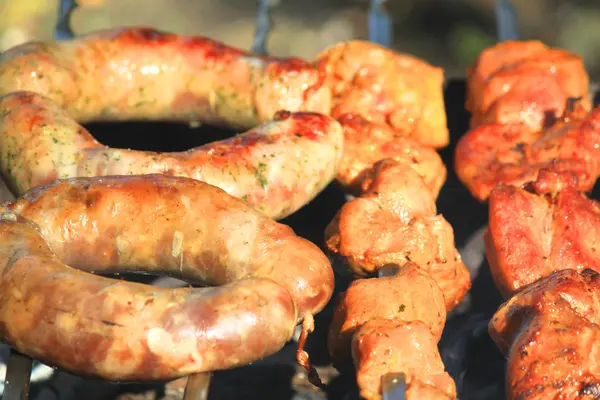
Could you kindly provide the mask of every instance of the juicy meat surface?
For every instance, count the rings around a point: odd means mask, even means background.
[[[326,76],[328,86],[332,89],[333,103],[331,115],[337,118],[345,114],[358,114],[378,125],[385,125],[424,145],[437,148],[445,147],[449,142],[443,93],[443,70],[410,55],[399,53],[370,42],[356,40],[337,44],[326,49],[317,56],[317,63]]]
[[[510,400],[532,399],[549,400],[596,400],[600,393],[600,275],[589,268],[579,272],[569,269],[552,272],[553,273],[524,288],[500,307],[489,324],[489,333],[504,354],[508,356],[507,381],[507,395]]]
[[[334,179],[343,156],[343,133],[340,124],[326,115],[302,112],[298,113],[278,112],[273,120],[234,137],[181,152],[160,153],[107,147],[98,142],[64,110],[48,98],[31,92],[16,92],[0,99],[0,168],[6,183],[17,197],[31,188],[49,183],[59,178],[149,174],[160,173],[168,175],[189,177],[219,187],[235,197],[241,198],[258,210],[273,218],[279,219],[292,214],[311,200]]]
[[[538,41],[505,41],[484,50],[468,71],[466,108],[472,113],[471,126],[476,127],[485,123],[509,124],[510,123],[523,124],[528,130],[537,131],[541,130],[555,119],[563,115],[569,99],[579,99],[581,106],[588,112],[592,106],[588,93],[589,79],[581,57],[566,51],[549,47]]]
[[[317,314],[332,297],[334,280],[333,271],[325,254],[313,243],[296,235],[290,227],[276,222],[220,189],[193,179],[160,175],[143,175],[67,179],[31,190],[16,201],[0,206],[0,212],[9,211],[36,224],[51,250],[65,263],[79,269],[103,273],[134,271],[168,275],[196,283],[221,285],[247,278],[269,278],[286,288],[293,297],[300,317],[306,314]]]
[[[408,322],[378,318],[367,322],[359,328],[352,341],[352,352],[357,368],[357,380],[361,397],[367,400],[381,400],[381,376],[391,372],[404,372],[406,379],[406,400],[453,400],[457,399],[455,383],[445,370],[437,346],[437,339],[423,322],[419,321]]]
[[[367,279],[361,279],[353,281],[346,292],[342,293],[338,298],[328,336],[328,347],[332,360],[339,365],[351,357],[351,338],[363,324],[377,318],[383,318],[403,322],[418,320],[422,322],[431,332],[436,341],[441,337],[446,318],[446,309],[443,294],[435,281],[415,264],[408,262],[395,275],[387,277]]]
[[[549,168],[557,172],[566,171],[574,173],[578,178],[578,186],[580,190],[591,190],[600,173],[600,106],[589,113],[583,113],[579,108],[548,129],[540,132],[533,132],[517,124],[490,124],[482,125],[466,133],[459,141],[455,150],[454,164],[457,175],[474,197],[481,201],[487,200],[491,191],[496,185],[503,184],[521,186],[528,182],[536,180],[541,169]]]
[[[600,271],[600,204],[570,186],[555,194],[540,194],[522,189],[508,186],[498,186],[492,193],[489,203],[489,226],[485,237],[486,254],[495,283],[504,296],[508,297],[521,288],[538,280],[559,269],[571,269],[579,271],[588,268]]]
[[[392,159],[409,164],[423,179],[436,198],[437,197],[445,181],[447,173],[446,168],[439,154],[433,149],[422,145],[400,132],[395,131],[386,125],[375,124],[356,114],[346,114],[337,119],[343,127],[344,137],[344,151],[343,156],[336,179],[347,192],[356,195],[360,194],[362,181],[376,162],[385,159]]]
[[[297,317],[294,300],[286,289],[269,279],[249,279],[228,284],[219,288],[181,289],[165,289],[94,275],[68,267],[56,256],[39,232],[39,227],[11,212],[0,214],[0,339],[26,355],[52,366],[60,367],[74,374],[118,381],[168,380],[194,373],[234,368],[277,352],[293,335]]]
[[[462,299],[470,287],[470,276],[454,244],[454,235],[451,225],[440,215],[436,215],[436,208],[434,196],[423,180],[410,165],[391,160],[383,160],[375,164],[362,183],[361,195],[343,205],[325,231],[326,247],[334,255],[357,276],[368,276],[376,274],[379,268],[387,264],[395,264],[402,266],[412,260],[429,274],[442,289],[448,311],[454,308]]]
[[[331,108],[331,90],[326,86],[323,74],[310,63],[296,58],[280,59],[257,56],[204,37],[186,37],[143,27],[127,27],[103,30],[65,41],[31,42],[12,48],[0,55],[0,96],[17,91],[32,91],[47,96],[79,122],[94,120],[169,120],[192,121],[227,125],[237,129],[246,129],[271,120],[277,111],[310,111],[328,114]]]

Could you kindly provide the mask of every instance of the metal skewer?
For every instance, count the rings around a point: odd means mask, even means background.
[[[516,10],[509,0],[496,0],[495,6],[496,10],[497,34],[499,42],[510,40],[518,40],[519,38],[517,15]]]
[[[392,28],[393,30],[392,22],[388,14],[383,5],[386,0],[370,0],[370,8],[368,18],[369,40],[372,42],[380,44],[386,47],[392,47]]]
[[[382,376],[381,380],[382,388],[382,396],[383,400],[405,400],[406,396],[406,381],[404,373],[389,373]],[[381,278],[395,275],[399,271],[400,267],[396,264],[386,264],[378,270],[378,278]]]
[[[272,6],[273,0],[257,0],[257,7],[256,26],[255,35],[251,51],[256,54],[267,55],[268,53],[266,49],[269,34],[272,28],[273,23],[270,14],[270,9]]]

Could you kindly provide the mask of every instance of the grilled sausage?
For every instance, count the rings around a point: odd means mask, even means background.
[[[7,185],[17,196],[36,186],[47,184],[58,178],[145,174],[160,173],[194,178],[219,187],[236,197],[241,198],[257,209],[274,218],[282,218],[296,211],[312,199],[335,177],[343,153],[343,135],[340,123],[322,114],[278,112],[272,121],[239,136],[178,153],[161,153],[109,148],[99,143],[64,110],[48,98],[32,92],[16,92],[0,99],[0,168]]]
[[[35,188],[15,201],[4,206],[5,210],[16,214],[39,226],[41,234],[50,248],[61,261],[76,268],[97,273],[136,271],[165,274],[193,282],[214,285],[221,285],[251,277],[270,278],[286,288],[292,295],[300,316],[319,312],[329,300],[333,291],[333,272],[327,258],[316,245],[295,235],[292,229],[274,221],[218,188],[193,179],[156,175],[77,178],[57,181],[47,186]]]
[[[296,321],[296,311],[293,299],[285,288],[268,279],[249,279],[231,283],[219,288],[181,289],[163,289],[97,276],[70,268],[61,261],[48,246],[34,224],[10,212],[0,215],[0,338],[19,351],[45,363],[81,375],[121,381],[137,381],[171,379],[192,373],[232,368],[275,353],[292,337]],[[86,247],[75,249],[86,252]]]
[[[103,30],[66,41],[30,42],[10,49],[0,56],[0,95],[23,90],[43,94],[66,110],[71,117],[81,122],[93,120],[166,120],[195,121],[226,125],[239,129],[247,129],[270,120],[278,110],[330,113],[332,92],[324,85],[324,74],[309,63],[295,58],[283,59],[259,57],[203,37],[187,37],[163,32],[148,28],[136,27]]]

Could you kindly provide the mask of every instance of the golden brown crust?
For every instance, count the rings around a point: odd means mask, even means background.
[[[441,215],[436,215],[435,199],[419,175],[409,166],[393,160],[382,160],[375,165],[363,181],[363,191],[360,197],[351,200],[344,205],[327,228],[325,233],[327,249],[342,258],[353,273],[359,276],[367,276],[375,274],[380,267],[388,263],[402,265],[412,260],[431,275],[443,291],[448,311],[452,310],[464,296],[470,287],[470,276],[454,244],[454,235],[451,227]]]
[[[4,208],[38,225],[44,238],[54,253],[64,262],[85,270],[105,273],[132,270],[166,274],[201,283],[220,285],[250,277],[270,278],[282,285],[292,294],[300,315],[318,313],[332,296],[334,276],[329,261],[320,249],[308,240],[299,237],[287,226],[276,222],[220,189],[192,179],[159,175],[70,178],[34,189]]]
[[[317,57],[319,67],[327,77],[327,84],[332,88],[333,102],[332,116],[337,117],[347,114],[359,114],[369,121],[378,125],[385,125],[411,139],[424,145],[436,148],[445,147],[449,142],[443,94],[443,69],[433,66],[413,56],[396,52],[370,42],[355,40],[334,45],[321,52]]]
[[[294,301],[286,289],[269,279],[249,279],[229,284],[219,288],[184,289],[165,289],[97,276],[70,268],[57,258],[31,222],[18,220],[16,214],[4,213],[0,219],[0,339],[28,356],[79,375],[122,381],[167,380],[193,373],[233,368],[277,352],[293,335],[297,317]]]
[[[198,147],[183,152],[163,153],[110,148],[99,143],[80,125],[55,103],[43,96],[29,92],[16,92],[0,99],[0,171],[11,190],[17,196],[36,186],[47,184],[58,178],[147,174],[159,173],[193,178],[222,188],[230,194],[243,199],[251,205],[271,217],[279,219],[291,214],[311,200],[334,179],[343,154],[343,135],[341,127],[334,119],[325,115],[305,112],[294,113],[282,112],[276,114],[274,120],[232,138]]]
[[[538,41],[504,41],[483,51],[468,71],[466,108],[472,113],[471,127],[476,127],[482,123],[523,124],[531,131],[540,131],[553,118],[559,118],[563,115],[569,98],[581,98],[580,104],[586,112],[592,107],[588,92],[589,79],[581,57],[563,50],[550,48]]]
[[[522,125],[510,124],[488,124],[480,126],[466,133],[460,140],[455,150],[455,170],[460,179],[474,197],[481,201],[487,200],[493,188],[500,184],[522,186],[529,182],[537,180],[541,170],[546,169],[558,173],[570,172],[578,177],[574,184],[581,190],[591,190],[600,173],[600,107],[587,114],[577,111],[545,131],[535,132],[525,129]]]
[[[600,276],[597,272],[587,269],[580,272],[567,269],[555,272],[526,287],[501,306],[490,322],[489,331],[492,338],[503,352],[508,356],[507,391],[509,399],[596,399],[600,388],[600,369],[597,363],[600,339],[599,313],[600,309]]]
[[[565,187],[562,191],[546,195],[508,186],[498,186],[491,194],[489,208],[489,228],[486,238],[486,253],[495,283],[504,295],[508,297],[521,288],[542,278],[559,269],[571,269],[579,271],[588,268],[600,271],[600,264],[599,260],[600,244],[597,239],[600,235],[600,204],[570,186]],[[536,181],[535,186],[540,187]]]
[[[357,378],[361,397],[368,400],[381,400],[381,377],[388,373],[404,372],[406,379],[406,400],[453,400],[457,399],[455,384],[451,377],[444,371],[444,366],[438,351],[435,337],[424,323],[420,321],[403,322],[394,320],[378,319],[372,319],[361,326],[354,336],[352,343],[352,352],[357,368]]]
[[[340,295],[335,308],[333,320],[330,326],[328,338],[328,348],[334,363],[340,364],[350,358],[351,341],[357,330],[365,323],[377,318],[383,318],[403,322],[417,320],[423,322],[430,331],[436,340],[440,339],[446,318],[446,310],[443,293],[432,278],[415,264],[409,262],[402,267],[396,275],[389,277],[366,279],[360,279],[352,282],[348,290]]]

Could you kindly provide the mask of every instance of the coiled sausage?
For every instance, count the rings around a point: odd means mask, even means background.
[[[15,201],[1,206],[0,237],[0,333],[3,340],[25,354],[76,373],[116,380],[168,379],[186,374],[234,367],[274,353],[292,336],[296,323],[320,311],[331,297],[333,290],[333,272],[327,258],[316,245],[295,235],[290,228],[274,221],[218,188],[192,179],[159,175],[67,179],[34,189]],[[220,288],[163,290],[132,283],[116,281],[72,269],[67,264],[84,271],[99,273],[134,271],[172,275],[193,282],[224,286]]]

